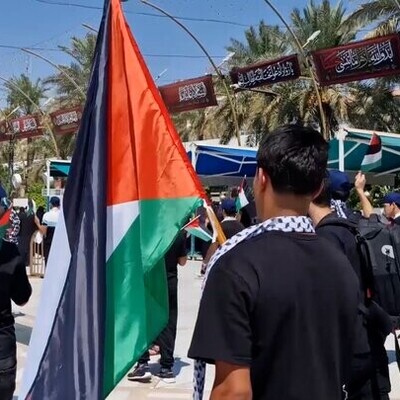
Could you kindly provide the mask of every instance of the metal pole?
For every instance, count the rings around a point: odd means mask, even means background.
[[[39,105],[36,104],[31,98],[28,94],[27,94],[15,84],[12,81],[0,76],[0,80],[4,81],[5,82],[11,86],[25,97],[39,112],[44,118],[43,122],[46,127],[49,131],[49,133],[53,142],[53,143],[57,158],[61,157],[60,156],[58,146],[50,124],[46,121],[46,115],[42,110]]]
[[[347,133],[342,127],[337,135],[338,144],[339,148],[339,170],[343,172],[345,171],[345,150],[344,143]]]
[[[323,135],[325,139],[329,140],[329,133],[327,129],[326,119],[323,107],[322,99],[319,86],[314,74],[314,72],[310,64],[309,56],[304,52],[304,49],[298,38],[294,32],[278,10],[271,2],[270,0],[264,0],[266,4],[270,7],[286,27],[293,38],[302,56],[305,60],[307,64],[307,69],[309,70],[316,93],[321,120],[321,130]]]
[[[234,100],[224,76],[220,71],[207,51],[200,41],[197,38],[188,28],[177,19],[173,16],[158,6],[151,3],[146,0],[141,0],[142,3],[147,5],[155,9],[161,13],[168,17],[183,29],[196,43],[200,48],[204,54],[205,54],[220,80],[221,80],[225,90],[233,116],[236,136],[237,137],[238,145],[241,146],[240,129],[236,109],[234,104]]]
[[[67,78],[80,93],[85,99],[86,95],[86,94],[82,89],[70,75],[62,68],[47,58],[39,54],[27,49],[21,49],[21,50],[38,58],[48,63],[58,70],[62,74]]]

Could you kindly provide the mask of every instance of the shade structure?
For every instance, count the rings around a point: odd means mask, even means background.
[[[68,177],[69,171],[71,165],[71,161],[67,160],[50,160],[50,176],[55,178],[59,178]]]
[[[395,134],[376,131],[364,130],[354,128],[342,127],[336,139],[330,140],[329,164],[329,168],[335,169],[339,169],[340,163],[340,141],[343,140],[343,155],[342,153],[344,170],[349,171],[358,171],[360,167],[367,150],[368,145],[374,133],[380,136],[382,143],[382,160],[381,165],[372,171],[376,177],[382,177],[386,175],[391,175],[400,172],[400,134]]]

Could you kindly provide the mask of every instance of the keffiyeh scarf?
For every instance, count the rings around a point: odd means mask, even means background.
[[[338,217],[342,218],[347,219],[346,209],[347,209],[346,203],[340,200],[331,200],[331,207],[336,213]]]
[[[316,233],[311,222],[307,217],[301,216],[303,217],[281,217],[270,219],[259,224],[246,229],[229,239],[224,245],[220,247],[211,259],[209,263],[203,284],[202,290],[204,291],[210,271],[219,259],[221,257],[233,248],[240,243],[248,240],[267,232],[273,231],[305,233]],[[205,384],[206,364],[203,360],[195,360],[194,367],[194,379],[193,383],[194,387],[193,400],[202,400],[203,398]]]

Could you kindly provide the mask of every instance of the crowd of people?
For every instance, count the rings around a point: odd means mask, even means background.
[[[212,243],[203,247],[202,275],[204,288],[188,357],[195,359],[195,393],[201,398],[206,363],[215,364],[215,377],[211,400],[235,399],[242,400],[388,400],[391,387],[385,343],[386,337],[400,327],[400,300],[393,296],[386,302],[382,284],[374,274],[373,255],[362,230],[367,226],[370,231],[373,224],[383,227],[400,226],[400,193],[389,193],[381,200],[386,220],[375,214],[374,209],[365,193],[366,177],[359,172],[353,185],[345,173],[338,171],[327,171],[328,143],[313,129],[296,125],[287,125],[265,136],[260,145],[257,156],[257,171],[254,180],[254,197],[258,221],[238,215],[235,190],[215,210],[220,216],[220,223],[227,240],[223,245]],[[50,212],[35,215],[31,201],[27,209],[11,211],[11,226],[3,240],[0,250],[0,399],[10,400],[15,387],[16,353],[14,322],[11,310],[11,300],[20,305],[28,301],[32,290],[26,275],[27,246],[34,231],[38,230],[50,243],[58,220],[60,200],[55,197],[50,200]],[[183,266],[187,261],[186,235],[182,230],[165,256],[169,301],[169,318],[167,326],[156,341],[160,354],[160,379],[174,383],[174,357],[178,312],[178,265]],[[144,382],[151,379],[148,350],[128,375],[128,380]],[[347,206],[353,186],[358,194],[362,211],[354,211]],[[0,218],[11,206],[4,189],[0,186]],[[202,222],[206,229],[209,220],[203,211],[199,210]],[[394,293],[397,285],[386,265]],[[386,256],[397,262],[396,249]],[[389,235],[396,231],[390,228]]]

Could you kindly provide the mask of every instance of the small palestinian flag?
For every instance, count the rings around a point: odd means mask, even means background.
[[[363,159],[361,166],[361,171],[371,171],[381,166],[382,156],[382,145],[380,137],[374,133],[369,144],[366,154]]]
[[[207,242],[211,241],[212,239],[212,235],[205,229],[201,226],[200,221],[200,216],[198,216],[182,228],[190,234],[198,238]]]
[[[4,237],[6,232],[9,227],[10,223],[11,209],[10,209],[6,211],[0,219],[0,248],[1,246],[2,240]]]
[[[236,207],[237,211],[239,211],[245,207],[250,203],[249,196],[251,191],[247,183],[246,176],[243,179],[241,184],[239,188],[238,196],[236,199]]]

